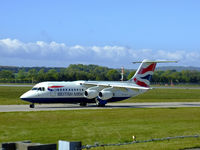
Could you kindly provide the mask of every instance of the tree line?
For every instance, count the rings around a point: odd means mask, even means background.
[[[0,82],[3,83],[36,83],[44,81],[65,81],[86,80],[94,80],[101,81],[99,80],[108,81],[119,81],[121,78],[121,70],[119,69],[113,69],[96,65],[84,65],[80,64],[76,65],[73,64],[66,68],[58,68],[60,69],[52,68],[28,68],[30,69],[24,68],[16,69],[15,71],[11,70],[6,70],[4,69],[0,70]],[[187,70],[179,71],[173,70],[161,71],[157,70],[154,74],[152,80],[153,83],[158,84],[169,84],[173,82],[173,84],[186,83],[190,83],[199,84],[200,82],[200,72],[198,71],[193,71]],[[124,80],[128,80],[129,79],[134,75],[135,71],[136,70],[125,70],[124,76]]]

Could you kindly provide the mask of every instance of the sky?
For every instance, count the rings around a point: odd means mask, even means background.
[[[163,1],[159,0],[27,0],[2,0],[0,3],[0,65],[13,66],[26,66],[66,67],[70,64],[93,64],[115,68],[119,68],[123,66],[126,68],[132,68],[136,67],[130,62],[137,61],[142,61],[143,59],[176,60],[180,61],[174,65],[183,66],[193,66],[200,67],[200,0],[167,0]]]

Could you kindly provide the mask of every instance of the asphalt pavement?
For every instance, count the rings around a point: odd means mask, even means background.
[[[37,104],[36,103],[35,108],[29,108],[29,105],[0,105],[0,112],[16,112],[25,111],[23,112],[30,111],[47,111],[66,110],[80,110],[87,109],[85,110],[96,109],[108,109],[127,108],[165,108],[169,108],[188,107],[200,107],[200,102],[167,102],[165,103],[110,103],[108,104],[104,107],[97,107],[96,104],[89,104],[88,106],[84,107],[82,107],[77,104]]]

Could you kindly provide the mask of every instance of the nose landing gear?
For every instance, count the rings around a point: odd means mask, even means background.
[[[35,104],[33,103],[28,106],[31,108],[35,108]]]

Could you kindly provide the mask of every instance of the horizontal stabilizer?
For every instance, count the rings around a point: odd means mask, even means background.
[[[142,61],[139,61],[131,62],[135,64],[136,63],[145,63],[143,62],[148,63],[176,63],[179,61],[175,61],[163,60],[148,60],[146,59]]]

